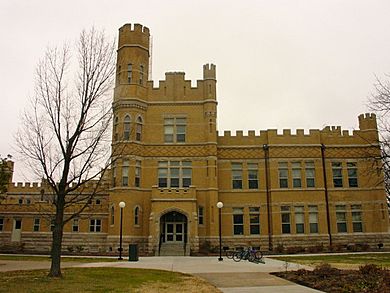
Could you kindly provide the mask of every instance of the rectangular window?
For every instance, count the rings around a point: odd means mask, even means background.
[[[233,234],[236,235],[243,235],[244,233],[244,215],[243,208],[233,208]]]
[[[334,187],[343,187],[342,169],[342,163],[340,162],[332,162],[332,167],[333,179]]]
[[[141,85],[143,84],[144,72],[144,66],[142,65],[140,65],[140,75],[139,84]]]
[[[136,162],[135,171],[135,187],[140,187],[141,170],[141,163],[138,159]]]
[[[132,64],[128,64],[127,69],[127,75],[128,83],[130,84],[132,80]]]
[[[168,143],[184,143],[186,140],[186,118],[172,117],[174,118],[165,118],[164,121],[164,141]]]
[[[260,234],[260,208],[258,207],[251,207],[249,208],[250,224],[250,234],[256,235]]]
[[[289,234],[291,233],[291,229],[290,212],[290,206],[281,206],[281,211],[282,233],[285,234]]]
[[[247,164],[248,168],[248,188],[251,189],[258,189],[258,164],[256,163],[249,163]]]
[[[129,160],[124,159],[122,163],[122,186],[128,186],[128,180],[129,182],[128,177],[129,171]]]
[[[306,187],[311,188],[311,187],[315,187],[315,169],[314,162],[312,161],[307,161],[309,162],[305,162],[306,183]]]
[[[101,232],[101,219],[91,219],[90,222],[90,232]]]
[[[338,233],[346,233],[347,231],[346,211],[346,206],[344,205],[336,205],[336,215],[337,229]]]
[[[3,231],[4,229],[4,218],[0,218],[0,231]]]
[[[187,188],[191,186],[192,182],[192,163],[189,161],[163,161],[158,163],[158,187],[163,188],[167,187],[170,188]]]
[[[74,218],[72,224],[72,232],[79,232],[79,220],[78,218]]]
[[[298,234],[302,234],[305,232],[304,225],[304,206],[295,206],[295,217],[296,233]]]
[[[232,168],[232,183],[233,189],[242,189],[242,163],[233,163],[231,164]]]
[[[352,215],[352,220],[353,232],[363,232],[362,219],[362,209],[361,205],[351,205]]]
[[[309,206],[309,221],[310,233],[318,233],[318,207],[313,205],[314,206]]]
[[[34,218],[34,222],[33,229],[34,232],[38,232],[40,229],[40,218]]]
[[[199,225],[203,225],[204,223],[204,208],[201,206],[199,206],[198,209],[198,221]]]
[[[301,180],[301,163],[299,162],[293,162],[292,165],[292,171],[293,187],[296,188],[300,188],[302,187]]]
[[[280,188],[288,188],[288,166],[287,162],[281,162],[278,164],[279,170],[279,184]]]
[[[349,187],[358,187],[357,169],[357,163],[355,162],[347,162],[348,179]]]

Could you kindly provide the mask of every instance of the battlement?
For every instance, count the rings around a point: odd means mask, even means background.
[[[359,122],[360,130],[355,130],[351,132],[348,130],[342,130],[341,126],[325,126],[322,130],[316,129],[310,129],[307,134],[303,129],[297,129],[294,134],[291,129],[283,129],[281,134],[275,129],[261,130],[258,136],[254,130],[249,130],[246,136],[242,130],[237,130],[233,136],[231,131],[224,131],[222,135],[217,132],[218,136],[218,144],[222,146],[225,145],[243,145],[280,144],[339,144],[343,145],[348,144],[358,144],[377,143],[377,132],[375,131],[367,132],[367,130],[375,130],[376,122],[375,114],[363,114],[359,116]]]
[[[44,181],[40,182],[13,182],[13,183],[9,185],[8,192],[16,192],[35,193],[40,193],[43,187],[44,188],[49,188],[46,183]],[[97,183],[96,181],[91,181],[93,182],[88,182],[82,187],[85,188],[89,188],[93,189],[96,187]],[[110,187],[108,182],[103,182],[99,184],[103,189],[107,189]],[[72,183],[68,186],[72,187]]]
[[[359,126],[360,130],[377,130],[377,124],[376,115],[373,113],[367,113],[359,115],[358,120],[359,118]]]
[[[205,64],[203,67],[203,79],[206,80],[210,79],[215,80],[216,78],[216,65],[212,64]]]
[[[140,24],[135,24],[133,25],[129,23],[128,23],[119,28],[119,32],[118,49],[119,49],[124,46],[128,45],[133,46],[140,46],[148,50],[149,50],[149,43],[150,33],[149,28],[146,27]]]
[[[198,101],[209,99],[216,99],[216,95],[215,82],[214,78],[211,78],[212,74],[215,74],[215,65],[206,64],[202,68],[208,72],[206,75],[209,76],[209,80],[212,80],[213,85],[206,83],[207,80],[196,80],[196,86],[192,86],[191,80],[185,80],[185,72],[165,72],[165,80],[160,80],[157,87],[155,87],[153,81],[148,81],[148,97],[150,101]]]

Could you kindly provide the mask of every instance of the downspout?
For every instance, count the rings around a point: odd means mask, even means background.
[[[322,164],[323,174],[324,186],[325,198],[326,206],[327,226],[329,238],[329,245],[332,246],[332,242],[331,225],[330,221],[329,202],[329,198],[327,184],[327,179],[325,161],[325,148],[326,148],[324,144],[321,144],[321,152]]]
[[[272,216],[271,203],[272,205],[271,196],[269,182],[269,146],[266,144],[264,144],[263,147],[264,152],[265,164],[266,188],[267,209],[268,225],[268,233],[269,251],[273,251],[272,234]]]

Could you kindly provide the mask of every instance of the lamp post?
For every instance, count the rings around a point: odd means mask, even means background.
[[[123,251],[122,244],[122,233],[123,213],[123,209],[125,206],[125,202],[121,201],[119,204],[120,210],[120,246],[118,250],[119,250],[119,256],[118,260],[122,260],[122,249]]]
[[[218,261],[223,261],[222,254],[222,235],[221,231],[222,227],[221,223],[222,219],[222,213],[223,204],[222,202],[218,202],[217,205],[218,210],[219,208],[219,256]]]

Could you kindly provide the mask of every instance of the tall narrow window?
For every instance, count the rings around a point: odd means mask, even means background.
[[[158,165],[158,186],[161,188],[168,187],[168,162],[159,162]]]
[[[279,184],[280,188],[288,188],[288,166],[287,162],[281,162],[278,164],[279,178]]]
[[[173,188],[179,188],[180,184],[180,162],[178,161],[171,161],[170,164],[170,170],[169,168],[170,174],[170,187]]]
[[[136,162],[135,171],[135,187],[140,187],[141,170],[141,161],[137,160]]]
[[[144,66],[142,65],[140,65],[140,73],[139,84],[142,85],[143,85],[144,73]]]
[[[38,232],[40,229],[40,218],[34,218],[34,223],[33,230],[34,232]]]
[[[233,208],[233,234],[236,235],[243,235],[244,233],[244,217],[243,208]]]
[[[131,123],[131,119],[129,115],[126,115],[124,119],[123,130],[123,136],[124,140],[129,140],[130,138]]]
[[[290,210],[290,206],[281,206],[281,212],[282,232],[283,234],[287,234],[291,233],[291,227]]]
[[[176,142],[178,143],[182,143],[186,141],[186,118],[183,118],[176,117],[172,118],[165,118],[164,121],[164,141],[168,143],[172,143]]]
[[[120,84],[121,69],[121,67],[119,64],[117,71],[117,78],[116,83],[119,84]]]
[[[306,184],[306,187],[311,188],[311,187],[315,187],[315,166],[313,161],[308,161],[306,162],[305,163]]]
[[[248,185],[249,189],[258,189],[258,164],[256,163],[248,163]]]
[[[357,163],[355,162],[347,162],[348,179],[349,187],[358,187],[357,169]]]
[[[129,84],[132,82],[132,64],[130,64],[132,63],[128,64],[127,69],[127,80]]]
[[[128,176],[129,170],[129,160],[125,159],[124,159],[122,163],[122,186],[128,186],[129,180]]]
[[[293,187],[295,188],[299,188],[302,186],[301,181],[301,163],[299,162],[293,162],[292,165],[292,171]]]
[[[342,163],[340,162],[332,162],[332,167],[333,179],[334,187],[343,187],[342,169]]]
[[[113,129],[114,135],[114,141],[117,141],[118,139],[118,129],[119,119],[117,115],[114,120],[114,125]]]
[[[90,232],[101,232],[101,219],[91,219],[90,222]]]
[[[250,234],[255,235],[261,234],[260,233],[260,208],[258,207],[251,207],[249,208],[250,224]]]
[[[3,231],[4,227],[4,218],[0,218],[0,231]]]
[[[72,227],[72,232],[79,232],[79,220],[78,218],[74,218],[73,220]]]
[[[53,231],[55,227],[55,219],[51,219],[50,222],[50,231]]]
[[[136,141],[141,141],[142,133],[142,124],[143,122],[141,117],[138,117],[136,123]]]
[[[310,205],[309,208],[309,223],[310,233],[318,233],[318,207],[315,205]]]
[[[134,225],[139,225],[139,217],[140,209],[137,205],[137,207],[135,207],[134,212]]]
[[[357,205],[351,205],[352,215],[352,220],[353,232],[363,232],[362,217],[362,208],[360,204],[355,204]]]
[[[115,223],[115,209],[113,205],[112,204],[110,211],[110,225],[114,225]]]
[[[346,206],[344,205],[336,205],[336,215],[337,229],[338,233],[346,233],[347,231],[346,211]]]
[[[203,225],[204,223],[204,210],[203,206],[199,206],[198,209],[198,221],[199,225]]]
[[[295,206],[295,217],[296,233],[298,234],[302,234],[305,232],[304,229],[304,206]]]
[[[232,168],[232,183],[233,189],[242,189],[242,163],[233,163],[231,164]]]
[[[190,187],[192,183],[192,163],[189,161],[183,161],[182,164],[182,187]]]
[[[115,187],[116,185],[117,170],[116,166],[116,162],[115,160],[112,164],[112,186]]]

